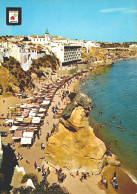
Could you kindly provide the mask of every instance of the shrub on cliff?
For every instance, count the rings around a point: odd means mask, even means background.
[[[23,88],[23,91],[25,87],[28,87],[32,85],[31,75],[30,72],[24,71],[21,66],[20,64],[15,58],[11,57],[8,59],[4,61],[6,62],[2,63],[2,66],[9,70],[10,74],[16,78],[18,87],[20,87],[20,89]]]
[[[32,72],[36,74],[38,75],[36,76],[40,76],[39,72],[40,74],[41,72],[41,76],[44,76],[44,71],[40,69],[43,68],[51,68],[53,70],[57,70],[59,65],[59,61],[56,57],[55,55],[47,55],[45,54],[44,56],[37,59],[33,60],[33,62],[29,70],[30,73],[32,73]]]
[[[37,185],[35,190],[29,187],[27,188],[22,187],[18,188],[14,188],[13,190],[13,194],[18,194],[18,193],[22,194],[26,194],[24,193],[29,194],[69,194],[69,193],[65,188],[61,188],[60,185],[58,185],[55,183],[54,182],[51,186],[46,188],[45,185],[46,184],[41,184]]]
[[[28,182],[26,181],[29,179],[31,179],[34,185],[37,185],[38,183],[38,179],[36,175],[32,173],[28,174],[25,174],[22,179],[21,182],[22,183]]]

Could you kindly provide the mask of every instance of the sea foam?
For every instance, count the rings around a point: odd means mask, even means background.
[[[137,179],[129,170],[125,169],[122,170],[127,174],[128,174],[128,175],[136,185],[137,183]]]

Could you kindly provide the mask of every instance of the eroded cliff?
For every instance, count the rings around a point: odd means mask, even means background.
[[[106,149],[105,144],[98,138],[94,134],[93,129],[89,125],[89,113],[91,109],[91,99],[86,95],[79,92],[72,100],[69,106],[64,110],[61,118],[57,128],[57,132],[54,132],[52,136],[48,140],[45,152],[46,159],[54,165],[59,166],[73,170],[78,170],[90,172],[97,173],[101,172],[103,166],[111,163],[113,165],[120,165],[116,158],[112,154],[111,159],[105,155]]]

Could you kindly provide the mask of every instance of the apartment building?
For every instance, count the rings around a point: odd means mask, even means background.
[[[70,46],[64,46],[64,60],[62,61],[62,65],[64,65],[81,61],[81,46],[72,46],[68,45]]]
[[[64,66],[69,64],[76,63],[80,61],[81,61],[81,46],[65,45],[61,43],[57,43],[53,42],[55,43],[52,42],[49,46],[49,48],[48,46],[49,50],[51,50],[59,60],[60,62],[60,66]]]

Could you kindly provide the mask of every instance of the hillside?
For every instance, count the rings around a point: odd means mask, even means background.
[[[10,92],[25,91],[27,87],[28,88],[33,86],[33,85],[30,73],[29,72],[25,72],[21,67],[19,62],[15,59],[12,57],[8,58],[10,59],[6,59],[6,60],[3,64],[2,62],[1,71],[1,84],[4,90],[4,92]]]
[[[38,80],[40,78],[43,76],[44,77],[51,72],[56,71],[59,65],[58,60],[55,56],[45,55],[45,56],[35,60],[33,60],[33,62],[29,70],[28,71],[24,71],[21,67],[20,63],[14,58],[13,57],[7,58],[5,62],[0,66],[0,85],[3,89],[4,94],[5,92],[9,92],[12,93],[22,91],[27,91],[28,89],[35,88],[35,84]],[[34,79],[35,76],[35,81]]]
[[[32,64],[28,72],[36,74],[38,78],[41,78],[43,76],[47,76],[45,75],[50,73],[48,72],[55,71],[58,69],[59,65],[59,61],[56,57],[55,55],[47,55],[45,54],[44,56],[37,59],[33,60]]]
[[[91,62],[100,61],[102,60],[106,62],[108,60],[116,61],[117,60],[124,59],[122,60],[130,58],[135,57],[137,56],[137,49],[135,48],[125,48],[121,47],[115,48],[107,48],[95,47],[91,47],[90,49],[89,47],[89,52],[88,52],[84,49],[82,49],[82,61],[85,62]]]

